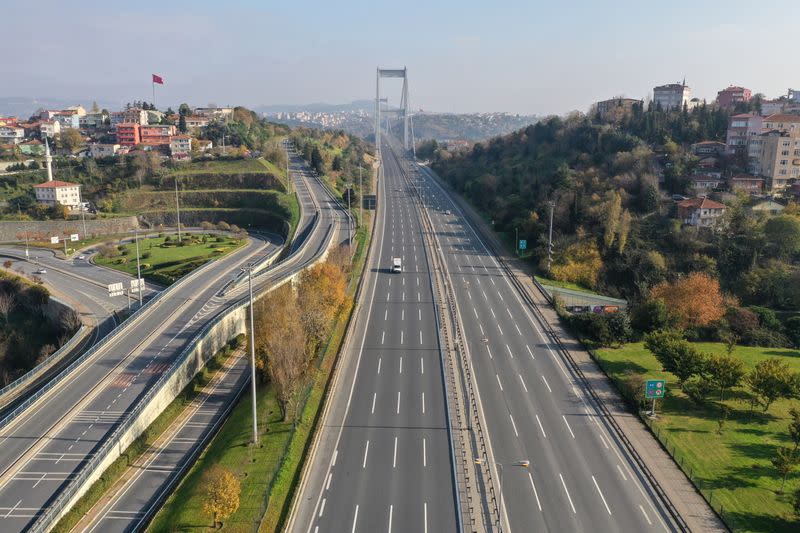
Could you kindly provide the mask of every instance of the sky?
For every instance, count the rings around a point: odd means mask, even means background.
[[[375,67],[408,67],[411,107],[440,112],[505,112],[544,115],[587,110],[593,101],[619,96],[648,98],[653,86],[685,79],[695,96],[712,101],[718,90],[734,83],[775,98],[800,83],[795,44],[800,6],[796,1],[682,0],[660,2],[609,0],[488,0],[324,1],[294,0],[139,0],[135,2],[112,0],[0,0],[4,46],[0,56],[0,96],[27,96],[120,102],[151,98],[151,73],[162,75],[166,85],[157,87],[156,103],[161,107],[178,103],[257,106],[275,104],[342,103],[375,97]],[[394,104],[400,100],[400,83],[384,79],[382,90]]]

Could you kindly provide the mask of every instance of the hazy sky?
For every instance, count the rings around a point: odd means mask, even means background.
[[[488,0],[324,1],[172,0],[124,2],[113,0],[0,0],[4,45],[0,57],[0,96],[36,96],[126,101],[151,97],[150,73],[163,75],[166,85],[157,88],[159,105],[186,101],[194,105],[340,103],[374,97],[375,66],[408,66],[412,105],[434,111],[502,111],[543,114],[586,109],[592,101],[619,95],[646,97],[655,85],[685,79],[697,96],[711,100],[727,84],[740,84],[773,98],[800,83],[796,45],[800,5],[796,1],[678,0],[663,2],[608,0]],[[391,102],[399,101],[399,84],[385,83]]]

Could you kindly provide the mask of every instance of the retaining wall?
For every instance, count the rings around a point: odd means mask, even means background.
[[[22,221],[0,221],[0,242],[24,242],[27,234],[31,240],[46,241],[52,236],[64,237],[64,235],[77,233],[83,236],[83,221],[75,220]],[[85,221],[87,232],[90,237],[101,235],[123,233],[128,232],[140,227],[138,220],[136,216],[123,217],[106,219],[89,219]]]

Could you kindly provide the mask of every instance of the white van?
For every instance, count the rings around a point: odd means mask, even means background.
[[[392,267],[392,272],[399,273],[403,272],[402,271],[402,262],[400,257],[395,257],[393,258]]]

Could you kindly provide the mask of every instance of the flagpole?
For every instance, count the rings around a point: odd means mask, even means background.
[[[153,79],[151,82],[152,88],[153,102],[152,102],[154,107],[156,107],[155,104],[155,82]]]

